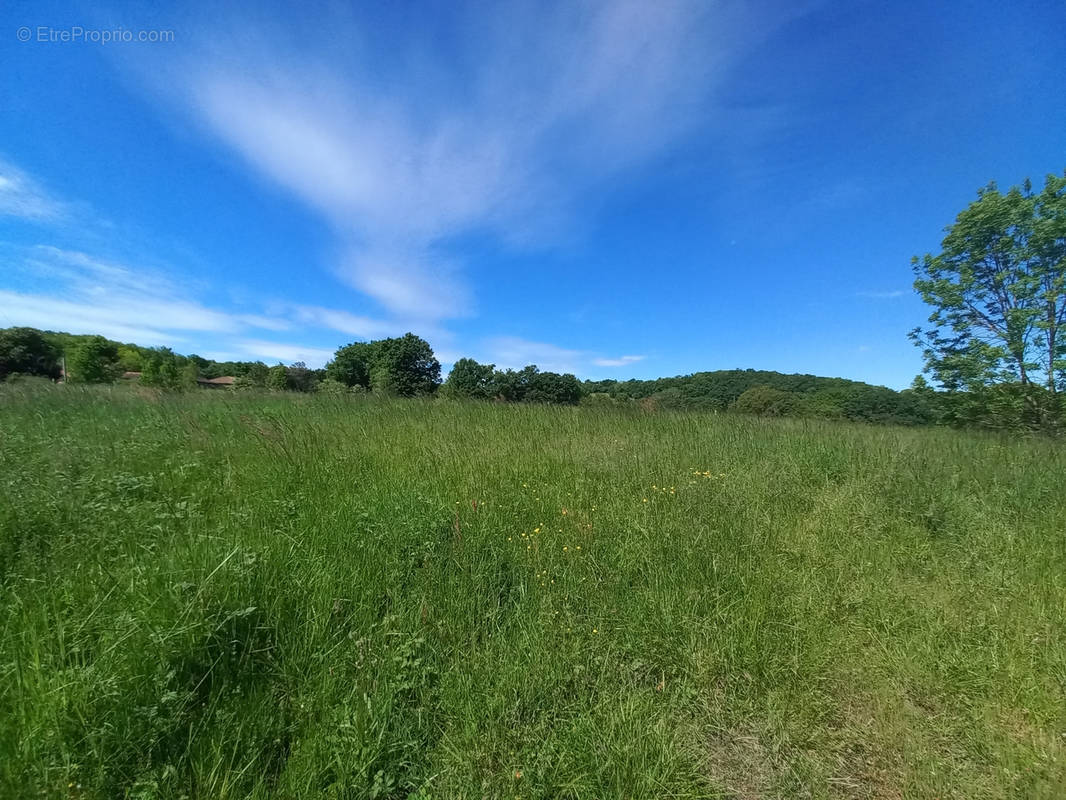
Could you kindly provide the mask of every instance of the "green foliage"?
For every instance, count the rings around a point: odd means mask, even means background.
[[[265,383],[258,383],[251,378],[246,376],[242,376],[240,377],[236,377],[232,386],[233,390],[242,392],[253,391],[265,388]]]
[[[622,401],[612,396],[606,392],[588,392],[582,394],[581,405],[595,407],[611,407],[618,406]]]
[[[618,399],[652,400],[657,407],[681,410],[707,410],[724,411],[748,389],[758,386],[766,386],[788,392],[807,393],[822,389],[854,385],[858,382],[837,378],[827,378],[804,374],[786,374],[748,369],[701,372],[682,376],[644,380],[586,382],[585,389],[590,392],[605,392]]]
[[[170,348],[160,347],[145,350],[142,354],[142,367],[140,381],[142,385],[171,390],[187,388],[196,382],[195,372],[188,370],[189,364],[187,359],[174,353]]]
[[[381,340],[371,343],[374,347],[374,355],[371,364],[371,389],[403,397],[409,397],[434,394],[440,384],[440,365],[434,356],[430,345],[423,339],[410,332],[401,337]]]
[[[541,372],[536,365],[529,365],[518,371],[510,369],[501,371],[495,369],[495,365],[482,365],[472,359],[464,358],[456,362],[444,386],[445,395],[456,398],[487,399],[492,398],[512,402],[523,402],[561,404],[578,404],[584,393],[584,388],[573,374],[562,375],[552,372]]]
[[[495,364],[480,364],[472,358],[461,358],[455,362],[442,388],[442,393],[452,398],[490,399],[495,395]]]
[[[802,416],[806,410],[803,401],[803,396],[798,393],[786,391],[763,385],[750,388],[740,395],[733,403],[730,408],[735,412],[766,416]]]
[[[242,386],[262,385],[273,391],[315,392],[317,381],[315,371],[308,368],[304,362],[294,362],[291,366],[286,366],[280,363],[269,369],[264,368],[262,381],[258,384],[250,377],[242,379]]]
[[[916,328],[910,336],[923,349],[928,373],[949,392],[974,392],[972,399],[984,398],[986,388],[1003,383],[1015,383],[1023,387],[1021,398],[1039,428],[1054,424],[1054,419],[1044,416],[1056,403],[1042,405],[1028,387],[1043,385],[1052,396],[1066,385],[1066,203],[1066,177],[1048,176],[1042,191],[1034,192],[1028,181],[1003,195],[993,183],[978,192],[978,199],[960,213],[942,241],[940,253],[913,259],[916,290],[933,309],[927,329]],[[1001,412],[1016,408],[1013,403],[996,406]],[[1021,423],[1018,415],[1008,425]]]
[[[429,344],[423,339],[411,333],[403,336],[347,345],[339,349],[332,360],[326,367],[326,375],[350,387],[358,387],[382,394],[405,397],[433,395],[440,384],[440,366]]]
[[[67,378],[73,382],[84,383],[108,383],[114,381],[121,372],[117,345],[101,336],[91,336],[85,338],[66,353]]]
[[[752,370],[728,370],[649,380],[585,382],[584,389],[588,393],[606,394],[617,401],[639,400],[656,409],[733,411],[760,415],[783,416],[804,416],[895,424],[925,424],[934,421],[934,398],[904,393],[845,379]],[[742,401],[741,397],[757,389]]]
[[[328,377],[320,381],[315,385],[315,392],[327,396],[339,396],[347,394],[351,392],[351,388],[339,381]]]
[[[25,327],[15,327],[0,330],[0,382],[15,374],[40,376],[55,379],[60,378],[59,350],[36,329]]]
[[[179,379],[180,383],[183,388],[196,388],[199,377],[199,369],[196,363],[190,359],[181,370],[181,374]]]
[[[288,379],[287,370],[284,365],[280,363],[269,369],[266,379],[266,387],[272,391],[284,391],[288,389]]]
[[[583,393],[583,387],[574,375],[536,371],[531,380],[522,399],[526,402],[545,403],[567,405],[575,405],[579,402]]]
[[[326,376],[349,387],[360,387],[365,390],[370,390],[370,367],[373,360],[374,347],[372,342],[355,342],[338,349],[333,358],[326,366]]]
[[[244,370],[238,369],[230,370],[221,374],[232,374],[235,376],[244,378],[253,385],[262,387],[266,385],[269,372],[267,365],[261,362],[254,362],[247,365]],[[219,377],[215,375],[209,375],[206,377]]]
[[[683,412],[647,415],[626,401],[602,408],[321,398],[314,395],[212,392],[166,394],[2,384],[0,405],[0,798],[364,798],[1061,797],[1066,774],[1065,615],[1066,450],[1046,439]]]
[[[118,354],[118,368],[123,372],[139,372],[143,370],[144,362],[144,355],[141,348],[125,344],[118,346],[117,350]]]
[[[528,365],[522,369],[517,371],[509,368],[502,371],[496,371],[494,375],[494,389],[493,394],[500,399],[509,402],[521,402],[525,399],[534,379],[538,372],[538,368],[534,365]]]
[[[295,362],[286,369],[286,384],[288,389],[292,391],[306,392],[310,392],[314,391],[316,382],[314,371],[309,369],[304,362]]]

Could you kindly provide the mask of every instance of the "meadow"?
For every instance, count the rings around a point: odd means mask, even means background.
[[[1066,796],[1066,453],[1057,443],[960,432],[692,413],[204,391],[170,395],[135,389],[0,386],[0,796],[83,798],[1054,798]]]

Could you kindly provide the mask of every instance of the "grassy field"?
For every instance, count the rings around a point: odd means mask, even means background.
[[[916,430],[614,410],[196,393],[169,397],[117,391],[7,389],[0,396],[0,797],[331,798],[1063,797],[1066,787],[1066,450],[1043,441],[1010,441],[933,429]]]

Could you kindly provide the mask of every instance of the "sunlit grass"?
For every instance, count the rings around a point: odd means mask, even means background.
[[[1039,440],[1015,442],[942,430],[913,430],[633,411],[198,393],[166,397],[117,391],[27,391],[0,392],[0,796],[111,797],[961,797],[1060,797],[1066,792],[1066,465],[1061,448]]]

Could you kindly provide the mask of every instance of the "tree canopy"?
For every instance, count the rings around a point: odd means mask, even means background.
[[[914,259],[915,287],[926,303],[934,307],[929,319],[931,327],[913,333],[924,349],[929,371],[946,386],[980,386],[1009,379],[1023,384],[1042,383],[1052,392],[1060,388],[1066,376],[1061,326],[1066,323],[1066,286],[1064,282],[1064,258],[1066,254],[1066,177],[1048,176],[1043,190],[1035,193],[1028,181],[1002,194],[993,182],[978,192],[978,197],[947,227],[940,253]]]
[[[0,330],[0,382],[15,374],[40,376],[56,379],[60,377],[60,350],[38,330],[26,327],[16,327]]]
[[[450,398],[493,399],[510,402],[527,402],[561,404],[577,404],[584,394],[584,388],[574,375],[540,371],[536,365],[528,365],[520,370],[497,370],[493,364],[481,364],[468,357],[456,362],[445,384],[445,392]]]
[[[101,336],[92,336],[87,338],[68,352],[66,358],[67,378],[80,383],[104,383],[114,381],[119,375],[117,344]]]
[[[1061,330],[1066,323],[1066,177],[1047,176],[1043,189],[1035,192],[1028,180],[1002,194],[993,182],[978,192],[978,197],[947,228],[939,253],[913,259],[916,291],[932,309],[928,328],[916,328],[910,336],[923,349],[926,371],[949,392],[966,391],[976,397],[991,387],[1008,383],[1019,384],[1019,398],[1046,419],[1058,412],[1056,394],[1066,385],[1066,337]]]
[[[432,395],[440,385],[441,367],[428,342],[412,333],[408,333],[403,336],[372,341],[351,343],[337,350],[335,356],[326,366],[326,376],[349,387],[358,387],[375,392],[405,397]]]

